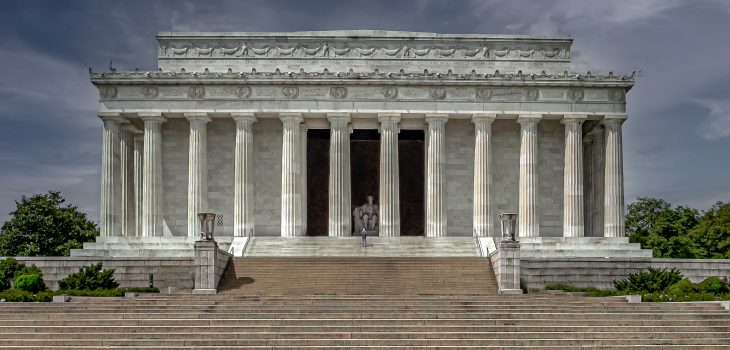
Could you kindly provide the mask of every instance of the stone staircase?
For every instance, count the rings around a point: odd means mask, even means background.
[[[647,349],[730,349],[730,314],[717,304],[630,304],[619,298],[592,298],[563,295],[407,295],[273,295],[259,296],[233,292],[216,295],[147,295],[133,299],[103,298],[88,299],[74,298],[70,303],[0,303],[0,349],[187,349],[404,349],[427,348],[454,349]]]
[[[219,285],[219,292],[224,294],[265,295],[364,295],[446,295],[455,294],[478,295],[495,295],[498,289],[496,280],[489,260],[477,257],[439,257],[433,258],[415,257],[249,257],[247,258],[235,258],[228,266]]]

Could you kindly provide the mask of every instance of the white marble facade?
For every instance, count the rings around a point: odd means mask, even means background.
[[[462,35],[376,31],[339,31],[331,32],[261,33],[161,33],[157,36],[159,72],[91,72],[91,81],[100,91],[100,117],[103,121],[101,231],[103,236],[197,236],[197,212],[212,211],[221,215],[217,235],[236,236],[258,235],[307,236],[307,130],[330,129],[329,180],[329,201],[321,204],[329,214],[328,236],[347,236],[351,233],[353,203],[351,198],[350,133],[357,128],[380,131],[379,192],[375,192],[381,236],[400,236],[398,136],[401,130],[424,130],[424,236],[500,236],[498,214],[510,210],[519,212],[519,237],[624,237],[622,124],[626,119],[625,95],[634,83],[633,75],[569,74],[571,39],[522,36]]]

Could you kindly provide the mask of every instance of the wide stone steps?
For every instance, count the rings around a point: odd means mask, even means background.
[[[466,349],[730,349],[730,313],[718,304],[630,304],[619,298],[592,298],[563,295],[448,295],[426,296],[341,295],[321,296],[219,294],[211,296],[181,295],[146,295],[136,298],[78,298],[69,303],[0,303],[0,348],[49,349],[297,349],[305,348],[331,349],[410,349],[419,348]]]
[[[479,257],[312,257],[248,257],[235,259],[226,270],[219,286],[219,291],[224,294],[293,294],[297,295],[318,294],[377,294],[390,295],[445,294],[496,295],[497,287],[490,261]]]

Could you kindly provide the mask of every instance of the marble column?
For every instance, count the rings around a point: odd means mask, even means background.
[[[492,139],[491,126],[496,117],[496,113],[476,113],[471,117],[475,127],[474,173],[473,196],[473,233],[475,237],[488,237],[493,236],[493,219],[491,195],[492,178],[491,157],[492,146],[491,143]]]
[[[442,237],[447,235],[447,221],[445,203],[445,165],[446,161],[445,156],[445,125],[448,120],[448,114],[426,114],[427,132],[428,141],[426,159],[427,166],[426,179],[426,228],[425,237]]]
[[[352,232],[351,223],[351,190],[350,155],[350,126],[349,128],[350,117],[349,113],[328,113],[327,117],[330,123],[330,134],[329,173],[329,209],[328,232],[329,236],[336,237],[345,237],[350,236]]]
[[[524,114],[519,116],[517,120],[521,127],[521,132],[519,187],[518,237],[539,237],[538,186],[538,147],[537,143],[538,131],[538,126],[541,116],[536,114]]]
[[[234,236],[253,236],[255,227],[254,215],[255,195],[254,160],[253,147],[253,131],[252,126],[257,120],[253,112],[246,113],[232,113],[231,115],[235,122],[236,128],[234,175]]]
[[[134,179],[134,137],[138,130],[130,123],[124,123],[121,128],[120,150],[121,180],[121,209],[120,214],[121,236],[136,236],[135,215],[136,199],[134,191],[135,186]]]
[[[303,236],[307,236],[307,140],[307,135],[309,126],[305,123],[300,124],[300,171],[298,192],[300,196],[300,203],[299,212],[301,225],[298,228],[299,235]]]
[[[281,113],[280,118],[283,124],[282,139],[282,176],[281,199],[282,203],[281,212],[281,235],[285,237],[301,236],[301,204],[300,185],[301,168],[300,161],[301,156],[300,147],[300,124],[303,120],[301,113]]]
[[[100,236],[121,236],[121,185],[120,148],[120,124],[127,120],[122,118],[120,113],[107,112],[103,112],[98,115],[103,122],[103,140],[102,161],[101,184],[100,223]]]
[[[398,139],[399,129],[400,113],[379,113],[378,118],[380,125],[380,152],[379,187],[379,237],[385,237],[400,236],[400,221],[399,178]]]
[[[585,114],[566,114],[561,121],[565,126],[564,174],[563,233],[563,237],[583,237],[585,234],[584,214],[583,171],[583,152],[582,129],[583,124],[587,117]]]
[[[605,128],[605,168],[604,177],[605,181],[604,190],[604,237],[625,237],[624,209],[624,192],[623,169],[622,132],[622,124],[626,119],[626,115],[606,115],[603,121]]]
[[[134,137],[134,181],[134,194],[135,202],[134,213],[135,217],[134,220],[135,224],[134,231],[134,236],[140,236],[142,232],[142,214],[143,172],[143,164],[144,136],[143,132],[137,132]]]
[[[211,120],[206,113],[197,113],[184,113],[184,117],[189,121],[189,144],[188,175],[187,216],[187,231],[188,237],[195,237],[199,236],[200,226],[198,214],[205,211],[209,211],[208,205],[207,170],[207,125]]]
[[[139,113],[140,118],[144,121],[143,170],[142,213],[142,236],[148,237],[159,236],[163,236],[163,198],[162,193],[163,187],[162,176],[161,125],[167,120],[159,113]]]

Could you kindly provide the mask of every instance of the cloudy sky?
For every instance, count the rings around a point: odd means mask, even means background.
[[[98,71],[105,70],[112,59],[117,70],[156,70],[156,33],[162,31],[274,31],[374,29],[454,33],[569,35],[573,37],[573,72],[638,72],[636,85],[628,94],[629,121],[624,126],[625,174],[627,202],[639,196],[654,196],[705,210],[717,201],[730,201],[730,1],[689,1],[657,0],[599,1],[570,0],[546,1],[437,0],[287,1],[268,0],[260,1],[58,1],[4,0],[0,20],[0,221],[4,221],[21,195],[57,190],[94,219],[98,219],[101,154],[101,122],[97,119],[98,94],[88,80],[88,65]]]

